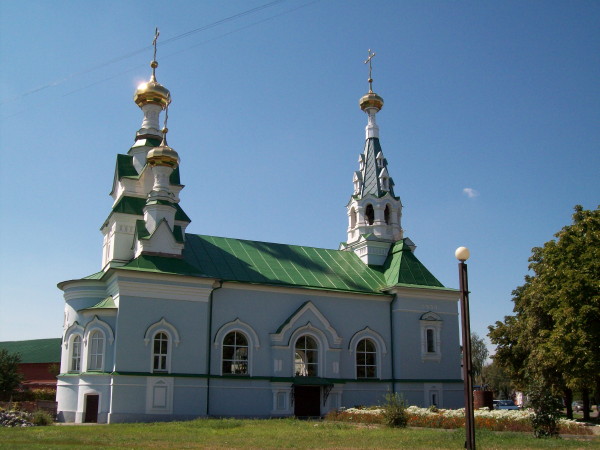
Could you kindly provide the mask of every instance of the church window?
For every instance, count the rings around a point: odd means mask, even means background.
[[[101,331],[97,330],[91,333],[89,337],[89,359],[88,370],[93,371],[103,371],[104,341],[104,336]]]
[[[249,349],[247,337],[242,333],[238,331],[232,331],[226,335],[223,341],[222,354],[222,374],[248,375],[248,351]]]
[[[168,360],[168,350],[169,342],[168,335],[164,332],[160,332],[155,335],[153,342],[153,372],[167,372],[168,370],[167,364]]]
[[[421,334],[421,352],[423,360],[440,361],[441,359],[441,333],[443,322],[438,314],[430,311],[422,315],[420,320]]]
[[[373,225],[374,221],[374,209],[372,205],[370,204],[368,204],[365,210],[365,217],[368,225]]]
[[[390,206],[388,205],[386,205],[384,212],[384,219],[386,224],[389,225],[390,223],[390,215],[391,217]]]
[[[318,376],[318,345],[313,337],[305,335],[301,337],[296,341],[295,348],[294,375],[297,376]]]
[[[375,343],[370,339],[363,339],[359,341],[356,350],[356,368],[357,378],[377,378],[377,353]]]
[[[71,349],[70,372],[81,372],[81,342],[82,344],[81,338],[78,334],[72,339]]]
[[[376,157],[376,162],[377,168],[382,168],[384,164],[383,163],[384,158],[383,157],[382,152],[379,152]]]
[[[435,353],[435,336],[434,329],[430,328],[429,327],[426,331],[426,342],[427,352],[430,353]]]
[[[351,229],[355,228],[357,221],[357,215],[356,211],[354,207],[352,207],[350,213],[350,227]]]

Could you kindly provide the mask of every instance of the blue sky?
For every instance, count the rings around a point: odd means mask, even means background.
[[[25,0],[0,2],[0,144],[4,157],[0,165],[1,208],[0,235],[0,341],[61,336],[63,299],[55,283],[97,272],[101,263],[101,225],[111,209],[110,193],[116,153],[127,153],[143,116],[131,99],[137,84],[150,76],[151,44],[155,26],[160,27],[157,79],[171,91],[173,101],[169,113],[169,144],[181,154],[182,206],[193,221],[188,232],[332,248],[346,239],[346,204],[352,192],[352,175],[363,147],[366,118],[357,101],[367,90],[368,69],[363,63],[369,47],[377,53],[373,67],[374,89],[386,102],[378,117],[382,147],[404,207],[403,228],[418,247],[416,255],[446,286],[458,287],[456,247],[469,246],[472,330],[485,336],[488,326],[512,312],[511,291],[523,281],[532,247],[541,245],[570,220],[574,204],[594,209],[600,200],[600,3],[595,1],[397,1],[311,0],[199,2],[193,1],[150,1],[54,2]]]

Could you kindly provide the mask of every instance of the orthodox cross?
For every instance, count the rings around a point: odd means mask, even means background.
[[[152,79],[156,80],[155,79],[155,70],[158,65],[157,60],[156,62],[157,44],[157,40],[159,36],[159,30],[156,26],[155,31],[155,35],[152,44],[154,48],[153,61],[151,62],[152,72]]]
[[[376,53],[372,53],[370,48],[368,51],[368,57],[364,62],[365,64],[369,63],[369,80],[368,78],[369,86],[369,91],[372,92],[372,81],[373,83],[372,74],[372,60]]]

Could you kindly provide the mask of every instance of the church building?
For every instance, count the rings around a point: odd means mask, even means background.
[[[387,392],[401,392],[408,404],[452,408],[463,407],[458,316],[459,291],[444,287],[415,256],[415,244],[402,232],[402,204],[381,146],[376,116],[383,106],[383,99],[373,91],[370,77],[369,90],[358,102],[368,119],[364,145],[349,193],[347,239],[338,250],[193,234],[187,229],[191,221],[180,204],[179,154],[167,144],[167,121],[170,92],[156,80],[157,61],[152,61],[151,79],[138,87],[133,97],[143,114],[143,121],[127,154],[117,154],[112,190],[113,205],[101,227],[103,238],[102,270],[96,274],[59,283],[65,301],[61,364],[57,393],[59,421],[107,423],[188,419],[205,416],[262,417],[321,416],[337,408],[381,404]],[[165,127],[159,126],[162,113]]]

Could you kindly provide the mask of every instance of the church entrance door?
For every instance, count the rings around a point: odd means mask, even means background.
[[[320,417],[321,413],[320,405],[321,395],[321,390],[320,386],[300,386],[296,385],[294,388],[294,415],[298,417]]]
[[[85,410],[84,423],[97,423],[98,419],[99,395],[85,395]]]

